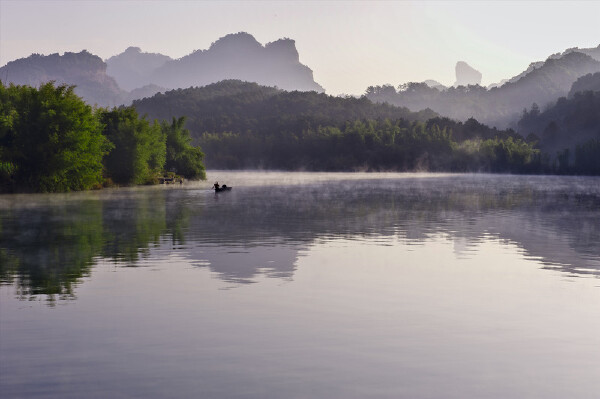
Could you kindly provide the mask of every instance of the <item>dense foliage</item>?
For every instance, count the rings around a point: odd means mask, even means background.
[[[2,168],[0,178],[5,189],[14,183],[24,190],[43,191],[65,191],[89,189],[102,180],[102,159],[111,147],[110,142],[101,134],[101,126],[91,107],[74,94],[72,87],[62,86],[54,87],[50,82],[37,89],[26,86],[5,86],[0,83],[0,164]]]
[[[116,184],[142,184],[150,182],[161,174],[166,160],[166,140],[165,135],[158,123],[150,124],[145,118],[139,119],[136,110],[130,107],[100,112],[100,119],[104,127],[103,132],[115,147],[105,158],[106,173]]]
[[[453,130],[444,124],[445,119],[433,120],[429,123],[411,122],[399,119],[378,121],[371,120],[348,122],[340,126],[322,126],[295,132],[276,132],[264,135],[255,135],[235,133],[205,133],[200,141],[207,154],[207,163],[213,168],[248,168],[326,170],[390,170],[457,171],[528,172],[535,171],[540,154],[531,144],[503,132],[508,138],[502,139],[499,135],[483,139],[483,134],[474,134],[459,143],[453,139]],[[474,120],[464,124],[447,121],[450,126],[454,125],[461,134],[465,135],[465,125],[479,125]]]
[[[0,81],[0,191],[31,191],[52,192],[88,189],[112,182],[119,184],[143,184],[155,182],[167,171],[189,178],[205,178],[200,148],[192,147],[189,132],[183,128],[184,120],[179,120],[173,125],[156,122],[151,123],[144,118],[140,118],[133,107],[94,110],[73,92],[73,87],[48,83],[41,85],[39,89],[26,86],[4,86]]]
[[[175,172],[188,178],[197,179],[205,179],[205,170],[202,161],[204,156],[199,147],[192,146],[192,139],[188,130],[184,128],[185,122],[185,117],[181,117],[177,119],[173,117],[171,125],[164,121],[161,123],[162,131],[166,136],[166,161],[165,168],[169,171]]]

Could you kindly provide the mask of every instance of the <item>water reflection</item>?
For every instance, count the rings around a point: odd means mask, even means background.
[[[513,243],[522,248],[524,256],[541,263],[546,268],[563,271],[578,276],[600,276],[600,180],[595,178],[468,175],[408,178],[398,175],[374,179],[367,175],[362,179],[319,174],[319,183],[290,184],[295,174],[282,174],[288,183],[280,186],[255,184],[237,186],[234,191],[217,195],[204,188],[119,190],[68,196],[3,196],[0,200],[0,276],[2,284],[15,286],[20,297],[26,299],[46,294],[50,299],[75,297],[74,286],[84,277],[93,273],[93,265],[98,258],[109,259],[119,266],[139,266],[143,258],[165,256],[174,250],[198,267],[209,267],[218,278],[235,283],[251,283],[260,275],[285,279],[293,278],[299,252],[314,243],[344,239],[369,241],[375,245],[392,245],[397,241],[426,246],[430,237],[442,235],[453,241],[456,257],[468,257],[485,240],[499,240]]]
[[[78,279],[89,274],[93,264],[93,259],[102,252],[102,229],[103,217],[101,204],[96,202],[83,201],[69,206],[46,206],[19,208],[3,212],[0,236],[0,242],[2,242],[0,272],[2,283],[15,283],[20,297],[24,298],[46,293],[52,300],[56,296],[63,298],[74,297],[73,286]]]
[[[288,280],[292,279],[299,250],[293,246],[274,246],[258,245],[256,246],[198,246],[188,251],[186,256],[191,260],[192,264],[203,267],[209,267],[214,274],[223,280],[232,283],[253,283],[258,275],[262,274],[268,277]]]

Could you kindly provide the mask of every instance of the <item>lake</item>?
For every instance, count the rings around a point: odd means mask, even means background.
[[[2,398],[504,398],[597,398],[600,392],[600,177],[580,177],[428,174],[303,173],[209,171],[207,182],[65,194],[0,196],[0,390]],[[210,188],[215,179],[235,188],[216,195]]]

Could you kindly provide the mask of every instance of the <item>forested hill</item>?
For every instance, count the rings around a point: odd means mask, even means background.
[[[175,90],[140,100],[136,100],[133,104],[140,114],[147,114],[150,119],[169,120],[173,117],[187,116],[187,127],[191,132],[192,136],[198,138],[203,132],[264,133],[278,131],[287,131],[300,132],[312,127],[343,125],[346,121],[362,120],[404,119],[408,121],[425,121],[438,115],[430,110],[411,112],[406,108],[393,106],[388,104],[376,104],[365,98],[337,97],[315,92],[289,92],[252,83],[235,80],[228,80],[202,87]]]
[[[571,172],[586,171],[587,173],[600,174],[600,72],[582,77],[573,84],[573,88],[568,98],[562,97],[553,105],[542,110],[538,106],[534,106],[529,110],[525,110],[518,124],[519,133],[537,141],[542,151],[557,159],[558,165],[564,172]]]
[[[206,166],[225,169],[256,168],[295,170],[397,170],[532,172],[539,166],[538,151],[512,131],[501,131],[487,127],[472,119],[462,123],[439,117],[429,109],[414,113],[405,108],[379,103],[373,103],[366,98],[336,97],[314,92],[288,92],[251,83],[229,80],[199,88],[172,91],[134,102],[134,107],[142,114],[158,119],[187,116],[187,126],[206,155]]]

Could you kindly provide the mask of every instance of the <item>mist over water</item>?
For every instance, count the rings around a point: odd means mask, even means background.
[[[303,173],[209,171],[207,182],[70,194],[0,196],[0,389],[10,397],[185,397],[354,397],[425,398],[504,397],[587,398],[600,390],[600,292],[600,179],[582,177],[425,174]],[[215,181],[235,187],[230,192],[215,194],[210,188]]]

